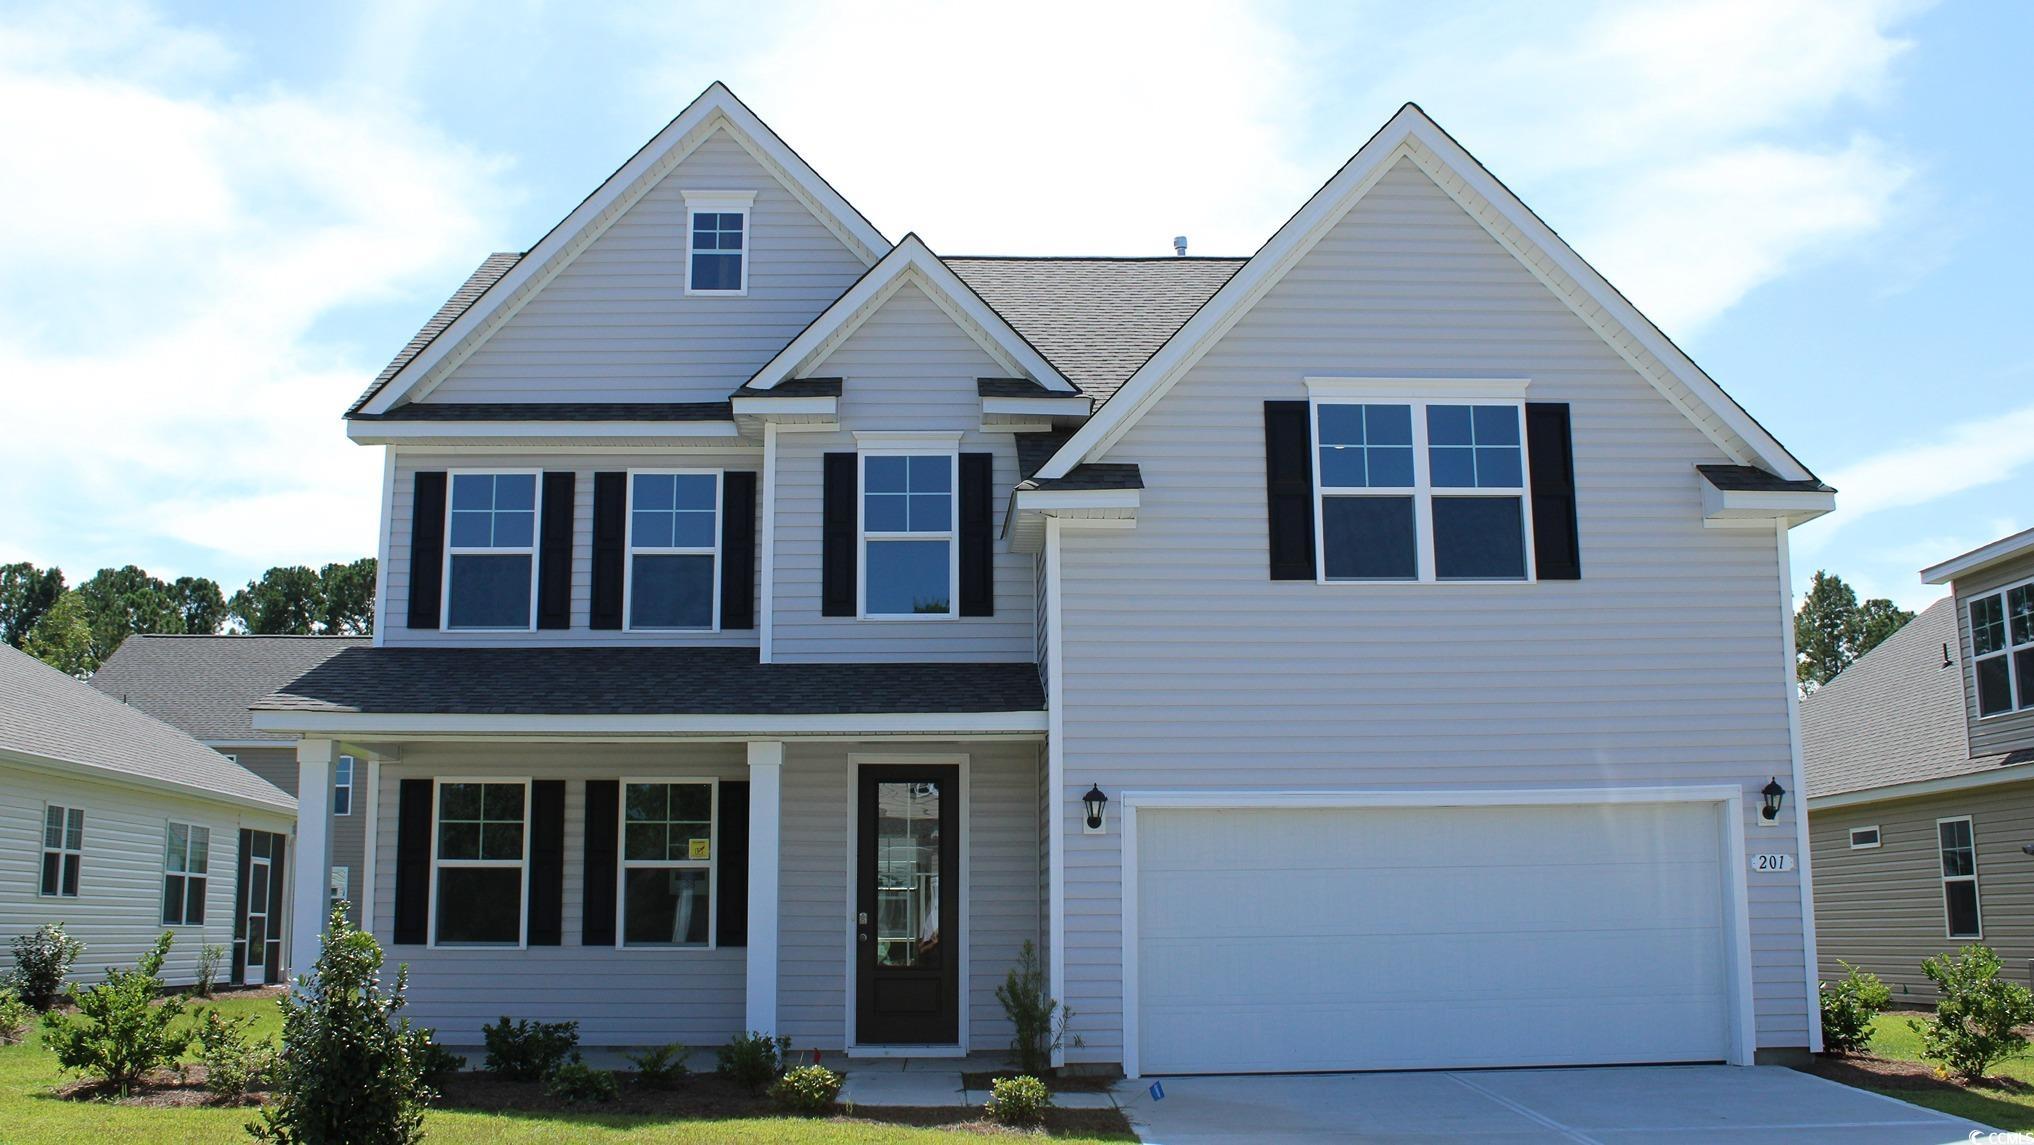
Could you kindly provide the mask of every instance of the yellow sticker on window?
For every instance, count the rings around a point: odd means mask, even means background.
[[[706,839],[695,839],[689,840],[689,858],[695,860],[706,860],[710,858],[710,841]]]

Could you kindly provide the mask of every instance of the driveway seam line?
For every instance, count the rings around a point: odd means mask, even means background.
[[[1566,1136],[1581,1145],[1604,1145],[1600,1141],[1516,1101],[1501,1095],[1457,1073],[1451,1072],[1446,1076],[1467,1088],[1525,1117]]]

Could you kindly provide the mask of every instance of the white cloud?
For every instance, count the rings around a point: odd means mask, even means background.
[[[1921,441],[1908,443],[1860,460],[1832,473],[1827,480],[1838,489],[1842,512],[1834,518],[1833,526],[1847,525],[1867,515],[1889,509],[1927,504],[1948,496],[2002,481],[2034,465],[2034,404],[1954,425]]]

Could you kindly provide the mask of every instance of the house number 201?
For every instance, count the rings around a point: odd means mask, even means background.
[[[1786,853],[1760,853],[1752,856],[1752,869],[1757,872],[1786,872],[1794,869],[1794,855]]]

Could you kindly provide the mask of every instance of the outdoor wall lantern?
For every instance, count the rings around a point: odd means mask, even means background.
[[[1774,776],[1762,790],[1763,805],[1761,811],[1762,818],[1768,823],[1776,822],[1787,791],[1780,785]]]
[[[1104,819],[1108,796],[1096,785],[1091,785],[1090,791],[1084,795],[1085,819],[1084,834],[1104,834]]]

